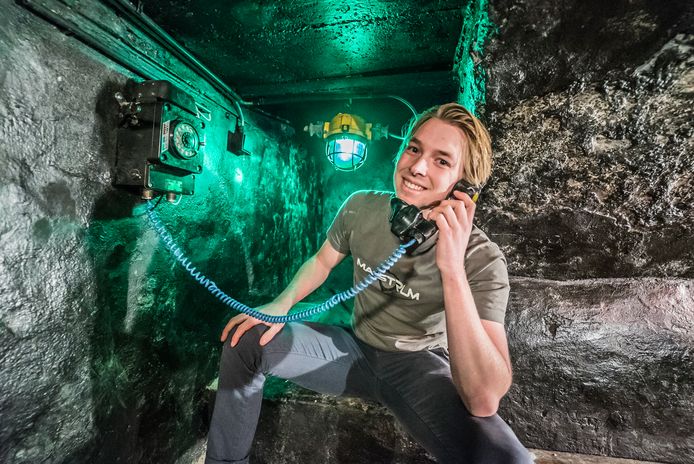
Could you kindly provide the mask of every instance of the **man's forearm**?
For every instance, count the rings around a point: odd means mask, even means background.
[[[320,286],[327,278],[330,273],[332,268],[327,266],[319,259],[318,255],[312,255],[299,269],[288,286],[275,298],[274,302],[284,307],[288,310]]]
[[[451,369],[454,382],[463,401],[471,414],[478,416],[487,416],[495,414],[500,400],[511,385],[511,367],[487,333],[478,315],[473,296],[464,273],[448,276],[442,275],[448,344],[451,360]]]

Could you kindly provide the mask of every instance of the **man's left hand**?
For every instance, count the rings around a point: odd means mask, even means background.
[[[460,272],[461,266],[464,262],[465,254],[472,228],[476,205],[466,193],[457,190],[453,192],[456,199],[444,200],[430,211],[428,219],[435,222],[439,230],[436,254],[436,261],[442,275],[449,273]]]

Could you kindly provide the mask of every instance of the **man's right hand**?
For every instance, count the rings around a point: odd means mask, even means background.
[[[346,255],[335,250],[327,239],[318,252],[306,261],[299,269],[287,288],[270,303],[256,309],[268,315],[286,315],[293,303],[300,301],[321,285],[326,279],[332,270]],[[261,346],[265,345],[283,328],[285,324],[272,324],[266,323],[242,313],[232,318],[225,327],[221,335],[221,341],[224,342],[227,338],[229,333],[234,327],[238,326],[231,339],[230,346],[235,346],[246,331],[260,323],[270,327],[261,337],[259,342]]]
[[[259,343],[262,346],[266,345],[284,327],[285,323],[267,323],[243,313],[241,313],[231,318],[223,330],[221,336],[221,341],[224,342],[227,338],[229,333],[234,327],[238,326],[230,341],[232,348],[236,345],[243,334],[251,328],[259,324],[267,325],[269,327],[260,338]],[[274,302],[261,306],[255,310],[273,316],[285,316],[289,311],[282,306]]]

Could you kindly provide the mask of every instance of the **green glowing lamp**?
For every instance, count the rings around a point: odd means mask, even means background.
[[[326,156],[336,169],[342,171],[353,171],[359,168],[366,160],[367,152],[366,138],[361,137],[349,134],[349,135],[336,134],[328,138],[326,142]]]
[[[322,136],[326,141],[326,156],[336,169],[342,171],[354,171],[363,165],[367,156],[367,144],[372,138],[372,123],[367,123],[360,116],[345,113],[338,113],[331,121],[309,126],[305,129],[315,135]]]

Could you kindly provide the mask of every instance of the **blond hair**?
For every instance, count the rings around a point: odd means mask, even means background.
[[[462,178],[474,185],[480,186],[486,183],[491,174],[492,166],[492,158],[491,139],[487,130],[480,120],[464,107],[457,103],[448,103],[430,108],[411,121],[409,128],[398,153],[398,159],[406,149],[412,137],[422,125],[431,119],[436,118],[461,129],[465,135],[467,143],[463,144],[463,165]]]

